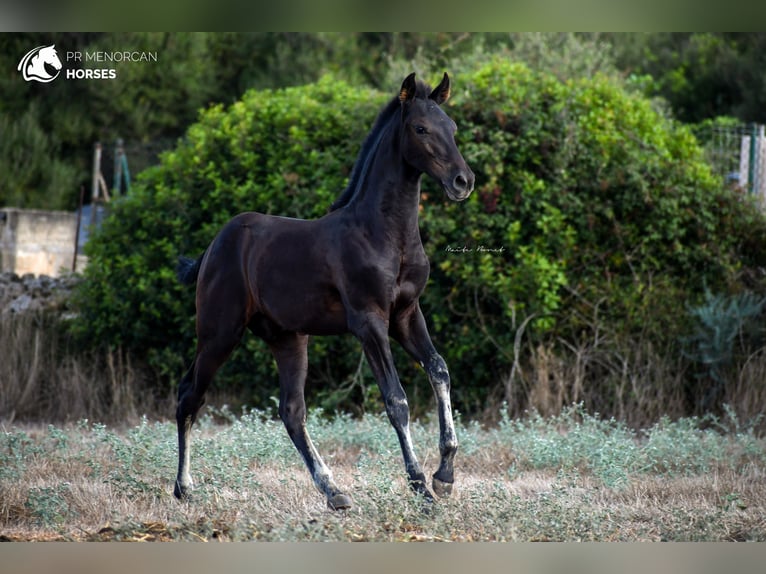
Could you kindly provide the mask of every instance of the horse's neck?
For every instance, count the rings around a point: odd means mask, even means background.
[[[398,242],[405,242],[406,238],[419,240],[418,223],[418,210],[420,195],[420,175],[402,161],[397,145],[381,147],[372,162],[355,212],[369,224],[374,226]]]

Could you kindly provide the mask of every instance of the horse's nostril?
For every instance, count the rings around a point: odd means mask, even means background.
[[[473,191],[474,183],[474,178],[472,173],[470,172],[467,174],[462,172],[454,177],[453,182],[453,189],[462,193],[469,193]]]

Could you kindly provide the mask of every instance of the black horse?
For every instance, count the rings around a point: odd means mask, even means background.
[[[400,442],[411,489],[431,500],[422,469],[413,450],[409,427],[408,403],[393,362],[389,336],[398,342],[426,371],[438,402],[441,462],[431,484],[437,496],[449,496],[454,481],[453,460],[458,446],[451,412],[449,375],[445,362],[433,346],[418,300],[429,276],[429,264],[419,235],[418,220],[421,174],[426,173],[439,183],[452,201],[464,201],[473,190],[474,175],[459,152],[454,139],[456,125],[439,106],[449,98],[450,82],[447,73],[433,91],[412,74],[405,79],[398,95],[382,110],[365,142],[352,170],[349,184],[327,215],[315,220],[301,220],[249,212],[235,216],[222,229],[198,261],[181,258],[178,278],[187,285],[196,282],[196,329],[198,341],[195,360],[181,382],[178,397],[179,464],[174,494],[181,499],[191,490],[189,434],[213,376],[238,343],[247,328],[269,345],[278,366],[280,387],[279,414],[314,481],[332,509],[350,508],[351,498],[339,489],[307,434],[304,389],[307,370],[308,335],[334,335],[350,332],[359,339],[383,396],[386,410]]]

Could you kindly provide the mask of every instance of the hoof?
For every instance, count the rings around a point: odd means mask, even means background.
[[[417,499],[417,504],[419,509],[422,514],[429,517],[433,516],[437,506],[437,503],[433,495],[427,490],[423,491],[425,492],[418,493]]]
[[[178,500],[185,501],[189,501],[192,497],[191,492],[192,488],[182,486],[176,481],[174,489],[174,495]]]
[[[432,483],[432,487],[434,492],[437,496],[441,498],[448,497],[452,494],[453,488],[453,483],[448,483],[440,480],[433,476]]]
[[[342,493],[338,493],[327,499],[328,507],[332,510],[343,510],[351,508],[352,504],[352,501],[350,497]]]

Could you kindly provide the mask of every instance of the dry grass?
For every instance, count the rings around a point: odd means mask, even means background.
[[[151,391],[146,379],[140,371],[134,368],[128,354],[118,350],[75,353],[69,349],[58,318],[48,313],[33,313],[14,314],[0,313],[0,347],[3,357],[0,361],[0,422],[11,425],[15,420],[30,421],[71,422],[86,418],[137,423],[144,412],[172,412],[172,396],[158,397]]]
[[[650,424],[664,415],[675,417],[685,416],[689,410],[685,396],[685,368],[681,358],[674,361],[658,354],[651,345],[639,340],[620,344],[603,345],[597,342],[588,342],[576,346],[560,339],[556,343],[541,344],[529,351],[530,356],[529,365],[518,365],[512,383],[506,382],[505,401],[514,406],[514,415],[522,415],[525,410],[534,410],[544,415],[556,415],[569,405],[582,402],[591,411],[614,417],[636,427]],[[745,403],[739,389],[732,388],[727,402],[739,409],[739,405]],[[766,368],[766,357],[753,357],[751,369]],[[758,379],[750,378],[750,373],[743,373],[743,378],[756,387],[765,387]]]
[[[514,416],[523,416],[526,411],[535,411],[547,416],[556,416],[569,405],[582,403],[588,411],[615,418],[635,428],[646,427],[666,415],[674,419],[717,409],[726,404],[742,419],[750,419],[762,414],[766,395],[766,347],[732,362],[722,374],[721,390],[706,408],[701,408],[712,383],[703,377],[677,351],[675,359],[664,356],[645,340],[619,341],[594,335],[593,339],[574,343],[562,340],[548,341],[526,350],[526,359],[518,361],[506,379],[489,390],[484,411],[471,413],[490,423],[497,423],[500,403],[505,401]],[[122,349],[84,351],[75,348],[65,334],[65,321],[53,313],[32,312],[20,314],[0,313],[0,423],[47,421],[57,423],[74,422],[85,418],[118,424],[139,422],[141,414],[162,418],[175,410],[172,385],[160,380]],[[234,386],[227,389],[214,387],[208,398],[210,404],[241,403],[246,395]],[[412,412],[430,412],[430,394],[411,396]]]
[[[697,541],[766,540],[766,458],[763,441],[742,428],[733,434],[701,429],[697,421],[667,422],[634,436],[619,425],[593,419],[574,409],[564,418],[531,418],[525,422],[506,422],[494,430],[482,430],[474,425],[459,427],[464,447],[457,461],[457,495],[429,507],[410,494],[404,482],[398,447],[384,416],[329,421],[313,416],[310,422],[315,439],[339,482],[354,497],[354,508],[340,513],[327,510],[280,424],[259,414],[246,414],[222,425],[206,417],[201,423],[193,451],[193,474],[198,485],[192,502],[178,502],[171,495],[175,466],[175,425],[142,421],[138,426],[117,430],[84,422],[64,427],[6,427],[0,439],[0,537],[4,540],[148,541],[195,540],[479,541],[592,540],[604,541],[679,540]],[[436,429],[428,424],[414,426],[416,445],[427,470],[437,466]]]
[[[508,419],[508,409],[488,406],[489,430],[474,422],[459,422],[456,496],[427,508],[410,494],[405,483],[398,444],[385,416],[368,415],[360,421],[342,417],[329,421],[313,412],[310,423],[316,444],[356,504],[349,512],[328,512],[280,423],[269,415],[220,412],[204,418],[195,433],[192,472],[198,486],[192,503],[180,503],[171,496],[176,462],[176,433],[171,422],[149,422],[141,413],[157,418],[173,413],[173,397],[155,397],[146,391],[147,381],[126,355],[116,350],[102,355],[74,356],[45,316],[29,316],[0,318],[0,349],[10,349],[0,363],[0,540],[368,540],[372,541],[641,540],[766,540],[766,443],[759,433],[763,430],[762,406],[766,398],[766,352],[757,352],[728,375],[725,400],[730,404],[721,418],[668,418],[661,415],[682,413],[681,381],[677,365],[662,365],[648,348],[637,347],[623,356],[592,347],[538,348],[533,364],[515,378],[515,392],[545,416],[515,412],[517,419]],[[432,422],[412,425],[417,450],[428,473],[438,466],[437,431]],[[620,423],[587,413],[614,415]],[[36,420],[49,421],[59,426],[29,424]]]

